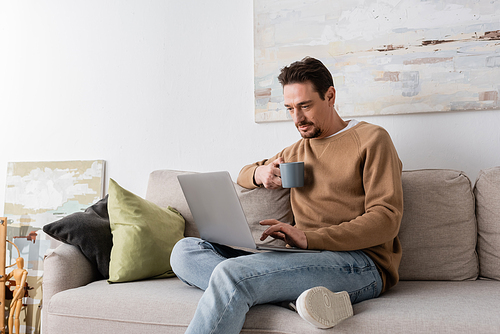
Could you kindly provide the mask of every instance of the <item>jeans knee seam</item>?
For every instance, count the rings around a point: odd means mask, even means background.
[[[228,308],[228,306],[232,301],[234,298],[237,289],[234,289],[231,294],[230,298],[226,304],[223,311],[218,319],[216,324],[212,329],[210,332],[210,334],[214,333],[215,330],[222,320]],[[240,281],[239,282],[235,284],[238,285]]]

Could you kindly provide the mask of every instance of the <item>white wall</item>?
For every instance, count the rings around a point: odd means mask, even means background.
[[[229,170],[235,179],[241,166],[272,155],[300,138],[291,122],[259,124],[253,122],[253,34],[252,1],[219,0],[215,1],[154,0],[105,1],[97,0],[21,0],[0,2],[0,118],[2,134],[0,141],[0,203],[3,203],[7,162],[102,159],[107,161],[107,175],[128,189],[144,197],[149,173],[158,168],[204,171]],[[429,168],[450,168],[464,170],[474,182],[479,169],[500,165],[500,111],[487,111],[369,117],[361,119],[384,126],[391,134],[406,169]]]

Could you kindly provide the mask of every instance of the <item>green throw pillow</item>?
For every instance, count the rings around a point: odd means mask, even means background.
[[[109,188],[108,210],[113,241],[110,258],[108,283],[124,282],[152,278],[162,278],[174,276],[170,263],[170,254],[176,242],[183,238],[185,222],[183,217],[174,209],[170,207],[166,209],[139,197],[119,186],[114,180],[110,179]]]

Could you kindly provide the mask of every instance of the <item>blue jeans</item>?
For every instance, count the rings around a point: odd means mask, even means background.
[[[248,309],[256,304],[273,303],[296,300],[303,291],[316,286],[323,286],[333,291],[348,291],[352,304],[376,297],[382,292],[382,279],[373,261],[363,251],[339,252],[323,251],[319,253],[291,253],[277,252],[251,253],[212,243],[196,238],[184,238],[176,244],[171,255],[171,263],[174,273],[186,284],[197,287],[205,291],[199,302],[197,309],[186,333],[239,333],[243,326]]]

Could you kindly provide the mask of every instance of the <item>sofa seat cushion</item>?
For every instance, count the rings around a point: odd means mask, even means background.
[[[114,284],[110,284],[105,280],[95,281],[85,286],[60,292],[52,297],[47,307],[48,325],[48,333],[57,328],[57,332],[75,333],[145,333],[148,329],[154,332],[165,327],[180,328],[179,333],[183,333],[193,315],[202,291],[195,288],[190,288],[176,278],[166,278]],[[84,327],[74,326],[79,323]]]
[[[330,330],[315,329],[290,310],[274,305],[261,305],[253,307],[247,315],[244,327],[248,333],[416,333],[496,333],[500,327],[500,302],[500,282],[491,280],[457,282],[411,281],[401,282],[380,297],[354,305],[355,316],[346,320]],[[57,332],[75,333],[142,333],[146,332],[177,333],[184,333],[194,313],[202,291],[185,285],[176,278],[162,279],[110,285],[104,280],[94,282],[86,286],[61,292],[52,297],[48,306],[48,333],[52,332],[51,328],[57,328]]]
[[[344,332],[357,332],[355,322],[362,323],[363,333],[382,333],[384,327],[386,332],[397,333],[500,333],[500,305],[498,301],[500,297],[500,282],[489,280],[446,282],[440,281],[402,281],[378,298],[354,306],[355,313],[359,316],[352,318],[352,326]]]

